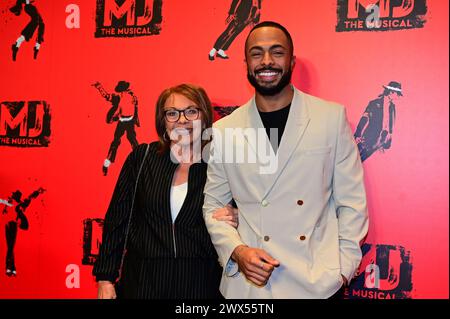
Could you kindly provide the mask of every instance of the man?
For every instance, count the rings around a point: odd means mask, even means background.
[[[368,228],[368,220],[362,167],[357,148],[347,121],[344,108],[337,104],[324,101],[297,90],[291,83],[291,74],[295,64],[292,39],[284,27],[274,22],[263,22],[254,27],[246,39],[245,54],[249,81],[255,88],[255,96],[246,104],[240,107],[230,115],[216,122],[211,148],[212,160],[209,164],[203,212],[207,227],[224,269],[221,284],[221,291],[225,298],[327,298],[332,296],[353,278],[361,259],[360,243],[366,235]],[[239,210],[239,225],[237,229],[213,219],[211,214],[234,198]],[[276,161],[271,160],[271,168],[264,167],[261,141],[255,142],[253,130],[264,133],[265,144],[272,147]],[[257,161],[243,163],[227,162],[227,156],[230,151],[247,152],[250,158],[255,149]],[[242,138],[235,132],[236,139],[231,143],[223,143],[222,135],[244,128],[246,133]],[[268,135],[272,137],[269,144]]]
[[[360,120],[354,135],[360,152],[361,160],[364,161],[378,150],[382,152],[391,147],[393,130],[395,121],[396,113],[395,104],[399,98],[403,96],[400,82],[391,81],[387,86],[383,85],[384,91],[377,99],[370,101],[363,115]]]
[[[124,81],[119,81],[115,88],[116,94],[111,94],[107,92],[99,82],[94,83],[93,85],[108,102],[111,102],[112,106],[108,112],[106,120],[108,124],[118,121],[114,135],[114,138],[110,146],[107,157],[104,162],[102,170],[105,177],[109,167],[115,160],[118,148],[121,142],[121,138],[126,132],[128,140],[133,149],[138,146],[138,142],[136,138],[135,125],[140,128],[140,124],[138,116],[138,102],[136,97],[129,87],[131,83]]]
[[[228,25],[226,29],[219,37],[215,43],[208,56],[209,60],[212,61],[217,57],[223,59],[227,59],[229,58],[225,51],[229,48],[234,39],[245,29],[245,27],[251,24],[258,23],[260,18],[261,2],[263,0],[233,0],[226,21]]]

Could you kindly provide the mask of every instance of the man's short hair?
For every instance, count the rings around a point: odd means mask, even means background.
[[[276,28],[282,31],[286,36],[291,49],[291,55],[293,55],[294,49],[293,41],[291,36],[287,29],[285,27],[278,23],[273,21],[263,21],[254,26],[249,33],[246,39],[245,44],[245,53],[246,55],[247,44],[250,34],[255,30],[264,27],[271,27]]]

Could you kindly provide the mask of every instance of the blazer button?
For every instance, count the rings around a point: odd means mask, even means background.
[[[302,241],[304,241],[306,238],[306,236],[302,235],[298,238]]]
[[[301,204],[302,206],[304,202],[303,201],[303,200],[299,200],[298,199],[297,204],[301,206]]]
[[[265,237],[264,235],[264,241],[266,241],[266,242],[270,240],[270,237],[266,235]]]
[[[267,200],[263,200],[261,203],[262,206],[264,207],[268,206],[269,202]]]

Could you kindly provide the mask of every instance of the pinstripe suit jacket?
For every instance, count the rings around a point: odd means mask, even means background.
[[[170,190],[174,173],[179,165],[171,161],[169,151],[161,155],[157,154],[158,142],[153,142],[150,146],[139,180],[127,247],[127,252],[120,281],[124,298],[213,298],[219,296],[219,285],[221,273],[217,255],[208,233],[202,216],[203,190],[206,178],[206,163],[194,163],[189,170],[187,195],[182,207],[174,223],[172,223],[170,208]],[[93,273],[97,280],[109,280],[113,282],[118,278],[120,264],[136,178],[145,153],[146,145],[142,144],[129,155],[123,166],[105,217],[102,242],[98,260],[94,266]]]

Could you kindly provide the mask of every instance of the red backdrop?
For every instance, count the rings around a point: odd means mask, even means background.
[[[47,147],[19,147],[7,139],[12,129],[0,136],[0,199],[7,200],[15,190],[20,190],[25,198],[40,187],[46,189],[24,210],[29,223],[29,230],[18,229],[14,250],[17,276],[6,276],[4,266],[7,250],[4,224],[15,214],[14,208],[0,204],[2,226],[0,230],[0,298],[92,298],[96,296],[95,283],[91,275],[92,265],[83,265],[83,246],[88,239],[94,259],[98,243],[99,227],[94,219],[92,233],[83,222],[88,219],[103,218],[122,164],[131,148],[124,135],[115,162],[105,177],[101,169],[114,133],[115,124],[109,125],[104,121],[110,104],[90,85],[99,80],[111,93],[119,80],[126,80],[138,98],[141,126],[136,131],[139,143],[155,140],[154,111],[157,97],[164,88],[183,82],[195,83],[204,87],[216,105],[231,106],[243,104],[251,97],[253,90],[247,82],[243,48],[249,26],[236,38],[227,52],[231,59],[209,61],[207,56],[216,39],[225,29],[230,0],[208,1],[163,0],[160,34],[127,38],[113,37],[95,38],[97,4],[103,2],[83,0],[65,1],[35,0],[45,25],[44,39],[36,60],[32,59],[36,35],[20,46],[16,61],[12,62],[11,47],[30,18],[24,13],[17,17],[9,10],[16,0],[4,0],[0,5],[0,88],[0,123],[6,127],[7,119],[16,116],[5,102],[44,101],[50,106],[50,141]],[[422,27],[401,30],[337,32],[338,6],[351,1],[262,0],[261,19],[281,22],[292,34],[297,62],[292,81],[305,92],[346,105],[350,125],[354,131],[368,103],[379,95],[390,81],[401,82],[404,95],[396,105],[397,113],[391,148],[382,153],[377,152],[364,162],[365,175],[370,213],[370,229],[365,248],[367,260],[371,255],[380,268],[381,286],[376,289],[366,285],[365,267],[361,267],[362,274],[349,290],[349,297],[374,298],[448,298],[449,287],[448,246],[448,188],[449,70],[448,59],[448,1],[434,0],[412,1],[414,7],[426,2],[427,11],[420,18],[425,21]],[[68,29],[66,7],[72,3],[78,5],[80,12],[80,28]],[[28,115],[28,122],[33,122],[33,115]],[[359,1],[363,3],[378,3],[378,1]]]

